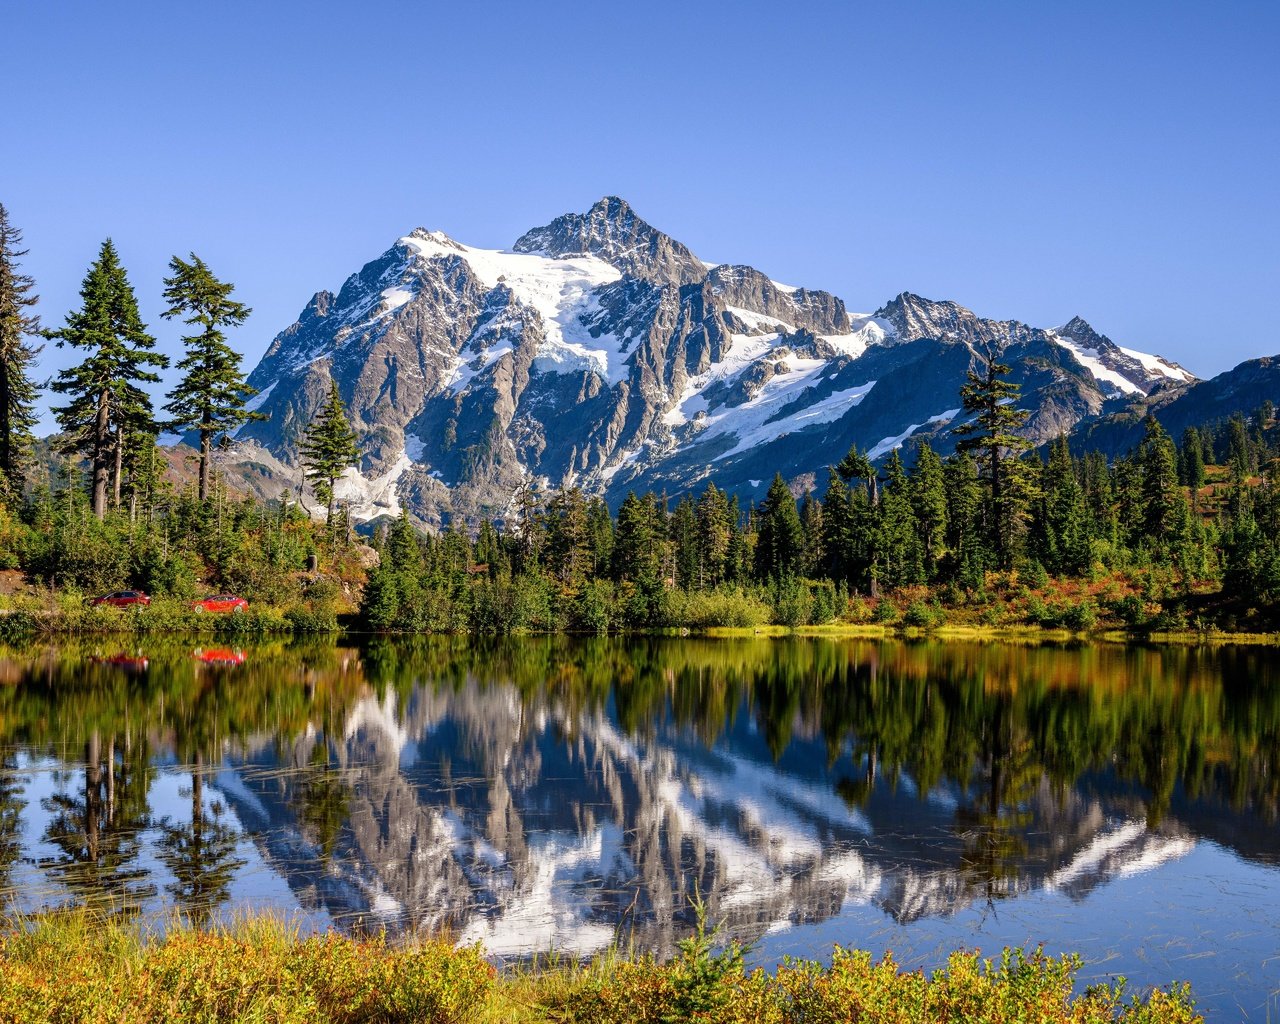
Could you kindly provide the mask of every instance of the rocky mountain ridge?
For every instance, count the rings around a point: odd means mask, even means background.
[[[522,235],[508,251],[478,249],[425,229],[414,230],[332,292],[316,292],[295,322],[277,335],[249,379],[268,418],[242,427],[228,460],[248,483],[271,497],[298,482],[297,445],[335,379],[361,439],[362,465],[339,485],[357,520],[406,510],[424,525],[507,514],[518,489],[580,486],[617,504],[628,490],[660,490],[673,496],[711,481],[748,499],[760,495],[776,470],[799,487],[823,484],[826,469],[855,444],[879,459],[912,440],[927,439],[946,451],[961,414],[958,392],[967,372],[992,354],[1011,364],[1031,415],[1026,431],[1041,442],[1137,397],[1195,381],[1187,371],[1161,358],[1119,347],[1078,317],[1056,330],[983,318],[954,302],[936,302],[905,292],[873,313],[850,313],[842,299],[826,291],[782,285],[750,266],[704,263],[686,246],[644,221],[624,200],[606,196],[583,214],[566,214]]]

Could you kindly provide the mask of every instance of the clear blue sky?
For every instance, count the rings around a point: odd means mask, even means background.
[[[103,237],[114,237],[153,330],[171,352],[179,329],[159,319],[161,281],[169,255],[195,250],[256,309],[236,338],[250,366],[318,288],[333,287],[415,225],[437,228],[473,245],[508,247],[523,230],[616,193],[707,260],[751,263],[782,281],[833,290],[858,310],[871,310],[904,289],[958,301],[985,315],[1054,326],[1079,313],[1119,343],[1165,354],[1206,376],[1254,355],[1280,353],[1273,309],[1280,290],[1280,3],[645,3],[162,3],[0,0],[7,97],[0,140],[0,199],[25,235],[47,325],[60,324]],[[68,357],[47,351],[45,372]]]

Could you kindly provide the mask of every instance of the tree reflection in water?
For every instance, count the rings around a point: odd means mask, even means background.
[[[621,920],[651,946],[668,947],[686,923],[683,896],[695,888],[747,939],[782,921],[821,920],[853,897],[872,900],[899,921],[1049,886],[1083,894],[1132,859],[1174,856],[1203,834],[1254,861],[1276,864],[1280,734],[1280,661],[1269,649],[959,644],[811,640],[573,640],[532,638],[490,643],[437,639],[349,648],[324,644],[266,645],[213,658],[157,646],[138,669],[71,648],[9,653],[0,698],[0,872],[17,858],[24,800],[17,758],[54,753],[77,782],[45,800],[45,874],[75,899],[129,909],[158,895],[139,848],[151,828],[167,892],[193,921],[204,922],[227,902],[244,860],[240,828],[308,906],[404,928],[452,927],[516,946],[574,935],[607,942]],[[188,766],[190,811],[152,820],[147,798],[156,770],[154,753]],[[235,792],[210,794],[208,777],[229,769],[239,781]]]

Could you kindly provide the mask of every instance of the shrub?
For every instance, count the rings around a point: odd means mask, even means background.
[[[896,608],[891,602],[886,599],[880,599],[874,607],[871,615],[872,621],[879,623],[887,624],[895,622],[899,616]]]
[[[946,616],[942,609],[936,605],[931,605],[919,600],[915,600],[910,603],[903,613],[902,623],[909,627],[925,629],[932,629],[937,628],[945,623]]]

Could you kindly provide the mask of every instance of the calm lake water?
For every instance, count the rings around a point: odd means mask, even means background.
[[[1063,647],[810,640],[728,641],[582,641],[531,639],[484,645],[445,640],[349,647],[313,644],[233,648],[69,646],[0,652],[0,900],[18,911],[65,903],[103,903],[155,913],[177,906],[199,921],[248,908],[284,911],[308,927],[428,932],[443,928],[509,959],[555,949],[588,955],[620,939],[665,952],[691,927],[690,896],[699,892],[730,935],[755,943],[755,960],[827,956],[833,943],[893,952],[903,964],[934,966],[958,945],[994,954],[1007,943],[1081,952],[1086,982],[1125,974],[1136,987],[1190,980],[1211,1020],[1280,1020],[1280,655],[1262,648]]]

